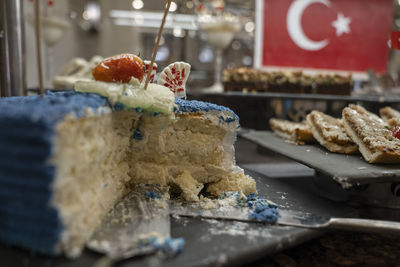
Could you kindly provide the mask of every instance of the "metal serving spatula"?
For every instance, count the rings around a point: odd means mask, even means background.
[[[156,248],[150,244],[142,241],[147,237],[151,237],[155,235],[161,238],[170,238],[170,222],[169,199],[168,188],[151,185],[139,185],[119,202],[114,207],[107,215],[86,245],[90,249],[106,255],[93,265],[97,267],[104,266],[111,266],[113,262],[135,256],[149,254],[155,252]]]
[[[335,229],[347,230],[365,232],[376,232],[381,233],[386,232],[391,233],[400,234],[400,222],[386,221],[368,219],[348,218],[337,218],[296,211],[286,210],[279,210],[279,214],[280,216],[276,222],[276,224],[288,226],[300,227],[304,228]],[[213,219],[230,220],[248,222],[261,222],[249,217],[252,211],[247,207],[227,206],[210,209],[204,209],[198,203],[191,204],[189,203],[184,205],[172,202],[170,206],[171,213],[175,215],[187,217],[197,217],[209,219]]]

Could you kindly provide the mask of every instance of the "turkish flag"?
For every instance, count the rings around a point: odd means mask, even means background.
[[[386,71],[389,50],[388,43],[391,31],[393,0],[258,0],[261,1],[262,17],[263,30],[259,31],[261,43],[259,46],[261,50],[261,67],[271,66],[350,71],[363,72],[371,68],[378,72]]]
[[[391,48],[396,50],[400,50],[400,32],[396,31],[393,31],[391,34]]]

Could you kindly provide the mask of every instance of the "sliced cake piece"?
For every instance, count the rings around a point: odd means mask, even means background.
[[[387,127],[384,121],[376,115],[369,112],[362,107],[357,105],[351,105],[342,111],[344,125],[347,133],[358,146],[365,160],[370,163],[400,163],[400,140],[394,137],[391,131]]]
[[[186,92],[183,86],[188,74],[188,63],[175,63],[183,68],[178,71],[174,64],[171,68],[169,79],[164,85],[149,83],[146,90],[140,80],[144,75],[145,63],[135,55],[125,54],[106,59],[98,65],[92,73],[96,80],[76,81],[75,86],[77,92],[71,91],[47,94],[43,97],[35,96],[0,98],[0,199],[0,241],[10,245],[16,245],[47,254],[58,254],[63,253],[69,257],[76,257],[81,253],[87,240],[113,206],[137,185],[142,183],[169,186],[186,201],[198,201],[200,193],[203,189],[216,196],[226,191],[241,191],[245,194],[256,193],[256,182],[235,164],[233,145],[239,125],[239,118],[231,109],[209,103],[176,99],[175,95]]]
[[[307,121],[310,126],[313,136],[320,144],[330,151],[340,153],[347,154],[358,153],[358,147],[351,139],[347,134],[344,128],[342,120],[334,118],[322,112],[318,111],[313,111],[307,115]]]
[[[305,121],[301,122],[293,122],[285,120],[277,119],[273,118],[269,120],[269,122],[272,129],[277,135],[285,139],[293,142],[298,145],[302,145],[305,143],[310,143],[315,142],[315,140],[310,129],[308,125]]]
[[[175,188],[185,200],[196,201],[204,186],[208,192],[216,196],[225,191],[242,191],[246,194],[256,193],[256,182],[235,164],[233,144],[236,138],[236,131],[239,125],[239,119],[230,109],[209,103],[175,99],[175,111],[171,114],[147,112],[137,109],[112,107],[107,99],[98,95],[68,91],[48,94],[43,98],[35,96],[0,98],[0,152],[0,198],[4,200],[0,204],[0,242],[16,245],[47,254],[65,253],[69,258],[80,255],[86,241],[108,211],[136,185],[141,183],[167,185]]]

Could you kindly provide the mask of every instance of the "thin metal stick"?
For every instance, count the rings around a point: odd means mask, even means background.
[[[40,29],[41,31],[40,18],[40,0],[36,0],[34,1],[35,15],[35,22],[36,38],[36,42],[37,58],[38,72],[39,88],[41,97],[44,97],[43,75],[42,63],[41,58],[42,60],[41,50]]]
[[[145,83],[144,89],[146,90],[149,82],[150,80],[151,74],[153,67],[153,66],[158,49],[160,40],[164,26],[169,9],[171,4],[171,0],[166,0],[168,1],[165,9],[163,18],[157,37],[155,45],[153,52],[152,59],[149,68]]]

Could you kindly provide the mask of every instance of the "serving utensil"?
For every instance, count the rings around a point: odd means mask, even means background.
[[[279,210],[279,218],[275,221],[262,221],[255,219],[255,216],[249,216],[253,214],[254,210],[248,207],[236,206],[237,205],[219,207],[208,209],[201,208],[201,204],[186,204],[184,205],[172,202],[170,208],[171,214],[186,217],[195,217],[208,219],[240,221],[245,222],[263,222],[280,225],[306,228],[325,229],[335,229],[357,231],[364,232],[387,233],[400,234],[400,222],[354,218],[338,218],[298,211],[286,210]]]
[[[110,211],[87,243],[86,246],[90,249],[105,255],[96,262],[94,266],[99,267],[111,266],[113,262],[141,255],[147,255],[155,252],[159,249],[150,242],[146,242],[146,240],[158,238],[165,239],[170,237],[170,215],[168,202],[169,200],[168,188],[152,185],[139,185],[126,196]]]

